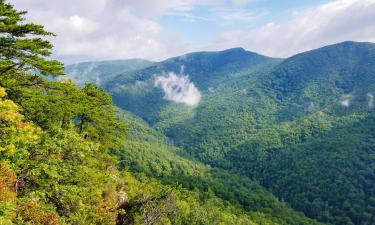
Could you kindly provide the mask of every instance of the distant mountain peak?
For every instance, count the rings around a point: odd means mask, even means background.
[[[249,52],[247,50],[242,47],[233,47],[235,48],[230,48],[222,51],[232,51],[245,52]]]

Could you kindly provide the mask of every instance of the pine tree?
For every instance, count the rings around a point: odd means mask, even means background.
[[[43,26],[32,23],[25,22],[24,16],[27,12],[23,11],[18,11],[14,9],[12,5],[8,4],[4,0],[0,0],[0,75],[13,74],[19,74],[20,71],[29,73],[34,72],[45,75],[59,75],[63,74],[63,64],[57,61],[47,59],[47,57],[51,55],[52,44],[42,37],[53,36],[55,34],[45,31]]]

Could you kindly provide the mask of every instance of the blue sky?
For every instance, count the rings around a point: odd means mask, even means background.
[[[288,19],[294,10],[300,10],[326,2],[326,0],[299,0],[301,1],[291,0],[278,1],[272,0],[260,0],[256,1],[251,1],[247,4],[236,4],[231,1],[227,1],[221,5],[214,7],[210,5],[197,5],[187,12],[180,12],[168,13],[162,16],[159,21],[161,25],[174,30],[185,36],[190,36],[192,40],[197,42],[206,41],[213,38],[224,30],[235,29],[240,29],[244,30],[249,29],[254,29],[268,23],[276,21],[280,22]]]
[[[243,47],[248,50],[275,57],[287,57],[300,52],[347,40],[375,42],[375,0],[223,0],[79,0],[11,0],[17,8],[29,11],[28,19],[45,25],[47,29],[57,34],[56,38],[50,39],[55,46],[54,57],[69,63],[79,61],[136,58],[144,58],[154,60],[160,60],[189,52],[207,50],[212,51],[235,47]]]

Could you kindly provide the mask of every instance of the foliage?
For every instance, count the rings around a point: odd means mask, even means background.
[[[90,83],[77,87],[71,80],[49,81],[39,75],[58,75],[62,73],[62,63],[48,59],[52,46],[44,37],[53,35],[39,25],[26,22],[23,18],[26,12],[19,12],[3,0],[0,2],[0,224],[320,224],[316,221],[331,224],[373,224],[375,220],[374,115],[373,109],[375,50],[374,44],[346,42],[299,54],[284,60],[270,58],[240,49],[231,49],[219,52],[199,52],[169,59],[159,63],[137,62],[114,62],[98,63],[99,78],[105,83],[98,83],[112,95],[118,106],[131,112],[118,113],[109,95],[103,90]],[[166,72],[187,74],[204,96],[196,109],[169,102],[163,98],[163,93],[154,84],[154,76]],[[83,71],[89,65],[83,64],[71,68]],[[128,128],[122,121],[129,125],[128,139],[123,139]],[[85,76],[82,81],[94,81]],[[116,76],[122,69],[124,73]]]
[[[50,82],[31,72],[46,75],[61,75],[62,63],[44,58],[50,55],[51,44],[37,36],[52,35],[45,31],[42,26],[24,22],[23,17],[25,13],[16,11],[11,5],[0,1],[1,15],[0,27],[1,33],[0,63],[2,72],[0,78],[0,185],[1,192],[0,207],[0,224],[115,224],[117,213],[117,194],[107,195],[112,189],[119,190],[123,189],[119,178],[114,177],[117,172],[113,167],[115,161],[108,153],[109,149],[122,145],[125,125],[115,120],[115,111],[110,97],[91,84],[80,90],[70,82]]]
[[[60,62],[46,60],[45,56],[49,56],[51,45],[45,40],[30,37],[49,35],[41,26],[24,22],[22,17],[25,13],[14,10],[12,6],[1,1],[2,17],[2,41],[8,45],[1,45],[1,65],[5,67],[0,78],[0,205],[0,224],[7,224],[128,224],[276,224],[280,223],[307,224],[313,221],[293,211],[266,193],[258,186],[246,180],[245,188],[254,187],[254,191],[234,192],[243,196],[253,195],[245,204],[251,204],[246,210],[238,205],[234,198],[226,196],[230,184],[220,185],[220,183],[232,175],[221,172],[216,173],[208,167],[191,160],[171,149],[165,144],[166,138],[157,131],[146,128],[141,120],[132,124],[135,136],[124,145],[124,134],[127,127],[116,118],[116,111],[111,99],[104,91],[92,84],[85,84],[81,89],[68,80],[58,81],[48,81],[39,75],[55,75],[61,72]],[[139,165],[131,168],[134,174],[117,171],[117,165],[122,165],[110,153],[111,152]],[[154,145],[161,149],[159,162],[150,166],[151,160],[155,160],[154,152],[145,151],[148,144],[151,149]],[[231,201],[221,200],[210,190],[211,185],[221,197]],[[159,177],[159,181],[149,177]],[[235,178],[231,184],[241,179]],[[172,161],[177,158],[176,166]],[[132,151],[132,157],[126,154]],[[199,173],[199,177],[195,178],[195,173]],[[184,187],[175,184],[183,183]]]
[[[0,40],[1,45],[0,54],[1,61],[0,64],[0,75],[12,73],[17,73],[20,71],[27,71],[36,70],[44,75],[57,75],[62,74],[63,65],[60,62],[46,59],[46,57],[51,55],[50,49],[53,47],[49,42],[42,38],[44,36],[51,36],[53,34],[44,30],[43,26],[32,23],[25,23],[23,17],[26,12],[15,10],[12,5],[6,3],[5,0],[0,0],[0,31],[1,35]]]
[[[153,179],[142,180],[141,182],[125,173],[125,177],[127,181],[129,197],[129,201],[124,207],[133,212],[131,215],[132,218],[124,217],[122,221],[134,220],[136,224],[187,224],[247,224],[277,224],[267,218],[267,216],[261,213],[245,213],[239,208],[223,201],[216,197],[210,197],[209,199],[202,201],[196,192],[187,191],[178,187],[166,186],[161,184]]]
[[[72,224],[80,224],[99,223],[110,224],[116,221],[117,204],[108,204],[109,199],[102,196],[112,185],[120,181],[110,179],[110,175],[116,172],[109,169],[115,161],[103,151],[106,145],[98,140],[90,140],[75,130],[72,119],[70,125],[65,128],[55,129],[56,125],[60,125],[59,120],[53,129],[43,129],[30,122],[26,122],[26,118],[19,112],[20,108],[11,100],[3,98],[0,102],[1,136],[1,150],[0,154],[1,166],[2,195],[1,204],[1,220],[5,223],[15,222],[19,223],[23,221],[33,224],[59,224],[65,222]],[[5,94],[4,89],[0,88],[3,94]],[[51,108],[57,107],[50,103]]]
[[[127,137],[126,145],[121,150],[113,152],[121,159],[119,167],[133,172],[136,178],[142,180],[146,177],[152,177],[160,182],[164,185],[179,185],[183,188],[194,192],[199,198],[203,205],[218,201],[222,204],[236,208],[235,213],[246,213],[250,215],[261,215],[260,217],[270,221],[267,223],[278,224],[313,224],[317,222],[308,219],[301,214],[296,213],[287,206],[276,199],[256,183],[244,176],[240,176],[221,169],[214,169],[195,160],[185,154],[182,150],[175,147],[159,132],[147,126],[147,124],[130,113],[123,112],[119,114],[119,118],[129,124],[129,130]],[[256,216],[252,216],[251,221],[263,220]],[[202,210],[208,210],[203,206],[195,206]],[[207,223],[215,221],[213,216]],[[219,201],[218,197],[223,199]]]
[[[243,175],[260,184],[283,201],[291,205],[294,209],[320,221],[335,224],[372,224],[374,219],[370,216],[374,203],[365,199],[371,199],[372,194],[364,195],[374,182],[366,176],[366,186],[358,183],[357,175],[348,175],[351,170],[360,175],[363,169],[372,174],[372,150],[374,146],[372,136],[367,136],[365,130],[373,130],[373,124],[369,122],[373,111],[373,96],[375,92],[375,83],[373,72],[375,61],[375,48],[373,43],[344,42],[296,55],[284,60],[272,59],[263,60],[256,64],[241,64],[240,60],[222,52],[213,52],[206,55],[202,53],[193,53],[184,57],[176,57],[156,64],[152,67],[117,76],[102,86],[110,92],[118,106],[146,120],[151,126],[167,136],[169,142],[176,145],[184,155],[188,154],[202,162],[221,169],[229,170],[231,174]],[[162,91],[153,86],[153,74],[171,71],[177,73],[182,66],[203,95],[200,104],[195,108],[191,108],[164,100]],[[339,178],[341,173],[345,174],[341,181],[327,179],[327,174],[336,174]],[[327,194],[316,189],[325,189],[328,185],[336,194]],[[318,157],[319,151],[329,148],[332,152],[323,155],[327,158]],[[154,169],[153,173],[159,176],[170,169],[167,165],[165,170]],[[142,81],[144,85],[140,88],[134,88],[136,81]],[[342,129],[353,130],[351,135],[340,133]],[[343,148],[339,140],[344,138],[347,144]],[[151,149],[156,147],[147,146],[139,147],[135,149]],[[346,199],[337,197],[343,192],[352,194],[350,196],[341,194]],[[235,199],[239,201],[245,198],[238,194]],[[364,125],[359,129],[354,128],[358,123]],[[335,169],[340,164],[343,170]],[[247,57],[237,52],[243,59]],[[239,66],[233,68],[227,64]],[[143,166],[135,163],[134,167]],[[157,167],[151,164],[150,168]]]

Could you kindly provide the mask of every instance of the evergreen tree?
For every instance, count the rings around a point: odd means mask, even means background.
[[[42,38],[48,36],[53,36],[53,34],[44,30],[43,26],[25,22],[24,16],[27,12],[23,11],[18,11],[14,9],[12,5],[6,3],[5,0],[0,0],[0,75],[11,74],[19,74],[19,72],[28,72],[33,71],[45,75],[58,75],[63,74],[63,64],[57,61],[46,59],[51,53],[52,44]]]

